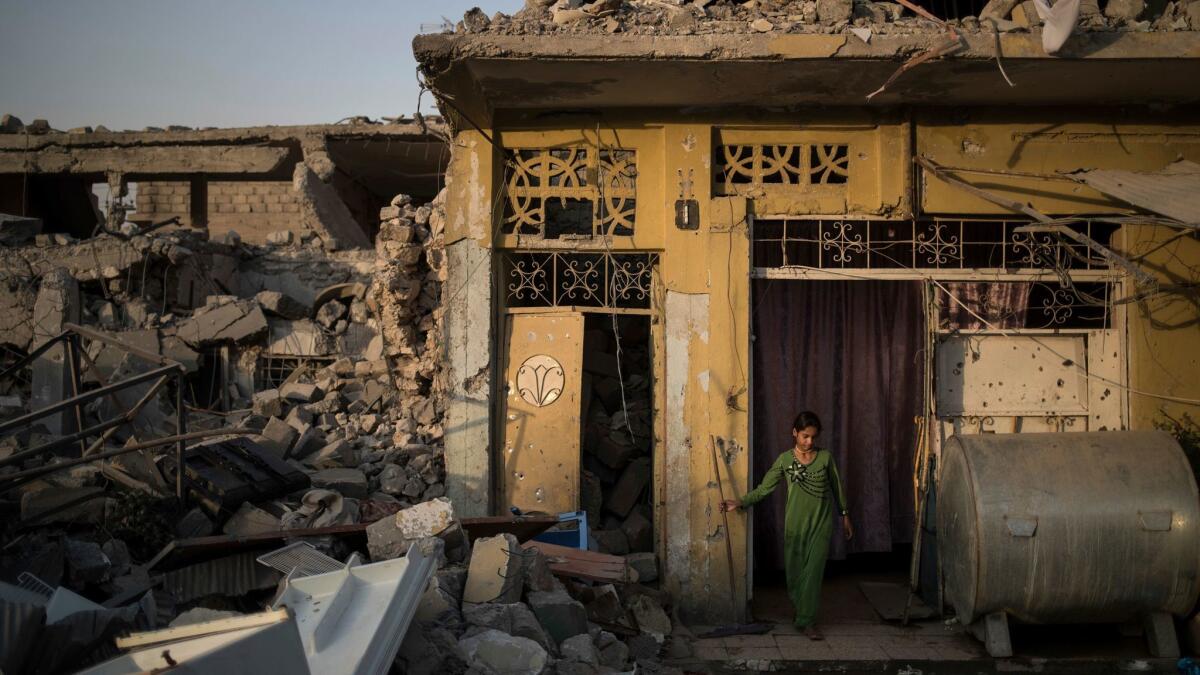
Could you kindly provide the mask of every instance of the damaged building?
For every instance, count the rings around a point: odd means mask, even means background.
[[[445,117],[240,129],[53,130],[45,121],[0,120],[0,414],[0,668],[6,672],[138,672],[238,659],[251,672],[693,672],[838,668],[852,672],[1026,655],[1008,625],[1089,622],[1139,626],[1132,655],[1165,672],[1200,643],[1200,533],[1194,469],[1199,376],[1200,201],[1200,2],[761,0],[530,0],[513,16],[470,10],[454,28],[414,39],[421,84]],[[722,514],[719,503],[747,494],[790,443],[795,414],[815,410],[847,488],[853,540],[836,527],[830,557],[839,562],[827,644],[789,632],[779,495],[746,512]]]
[[[791,442],[790,425],[798,410],[813,409],[826,422],[821,446],[831,448],[847,485],[856,536],[849,544],[836,533],[831,554],[904,552],[916,544],[924,598],[941,606],[935,513],[923,496],[936,490],[937,462],[953,439],[992,434],[1090,444],[1088,432],[1129,432],[1186,423],[1198,404],[1196,330],[1198,142],[1195,4],[1056,3],[1052,17],[1035,2],[941,3],[830,1],[668,2],[530,2],[514,17],[469,11],[453,33],[420,36],[413,42],[425,81],[454,131],[446,204],[447,291],[459,300],[445,307],[447,493],[462,514],[585,510],[599,551],[654,553],[661,583],[684,621],[710,625],[745,620],[783,595],[783,498],[724,520],[718,502],[747,493]],[[989,627],[991,653],[1002,655],[1008,634],[1003,611]],[[1181,477],[1187,513],[1189,471],[1175,463],[1146,470]],[[1187,581],[1170,613],[1190,612],[1197,586]],[[1156,655],[1172,654],[1171,641],[1150,647]]]

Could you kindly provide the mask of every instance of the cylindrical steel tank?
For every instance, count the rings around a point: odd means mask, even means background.
[[[1187,613],[1197,600],[1200,559],[1200,501],[1191,468],[1176,440],[1164,432],[1114,431],[1106,432],[972,435],[951,437],[942,450],[936,502],[938,538],[946,598],[963,624],[993,613],[1002,611],[1030,623],[1120,622],[1153,612]]]

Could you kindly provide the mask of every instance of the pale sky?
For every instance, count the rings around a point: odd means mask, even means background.
[[[349,116],[409,116],[415,111],[418,91],[410,42],[424,24],[441,24],[444,17],[456,23],[467,9],[478,5],[490,16],[499,10],[511,15],[524,4],[523,0],[240,0],[0,0],[0,113],[12,113],[27,123],[43,117],[56,129],[101,125],[116,130],[170,125],[231,127],[276,124],[332,123]],[[436,113],[428,94],[422,102],[422,113]]]

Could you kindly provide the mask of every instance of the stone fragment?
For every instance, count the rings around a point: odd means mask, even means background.
[[[109,560],[111,564],[110,575],[114,577],[125,575],[129,573],[132,563],[132,559],[128,547],[124,541],[115,538],[107,541],[101,545],[102,552]]]
[[[587,615],[584,606],[564,592],[535,592],[528,594],[529,605],[545,630],[559,645],[564,640],[575,635],[588,633]]]
[[[331,328],[341,319],[346,315],[348,311],[346,305],[341,302],[336,300],[332,300],[322,305],[318,310],[316,316],[316,321],[323,326],[327,328]]]
[[[268,234],[266,238],[266,243],[273,245],[288,245],[292,243],[294,238],[293,232],[286,230],[274,231]]]
[[[607,530],[597,529],[589,533],[598,545],[601,552],[613,555],[624,555],[630,552],[628,540],[625,534],[622,530],[618,529]]]
[[[102,550],[101,546],[92,542],[66,538],[64,542],[64,548],[67,570],[73,586],[79,587],[91,583],[98,583],[106,579],[112,566],[111,562]]]
[[[446,551],[452,551],[461,546],[461,527],[455,522],[452,504],[446,499],[434,499],[397,512],[394,517],[386,517],[368,526],[367,531],[369,552],[374,562],[403,556],[412,544],[424,538],[437,536],[443,539]]]
[[[475,7],[468,10],[464,15],[462,23],[467,33],[479,33],[485,31],[490,24],[490,20],[480,8]]]
[[[4,213],[0,213],[0,245],[7,246],[17,246],[26,244],[33,240],[42,230],[43,224],[41,219]]]
[[[476,539],[473,548],[464,595],[464,602],[479,603],[491,602],[508,603],[516,602],[520,599],[523,583],[523,574],[519,543],[515,536],[505,533],[493,537]]]
[[[1103,11],[1104,15],[1112,19],[1122,21],[1136,21],[1146,8],[1146,4],[1145,0],[1108,0]]]
[[[406,633],[397,656],[395,671],[409,675],[439,675],[465,673],[469,667],[458,647],[457,639],[454,633],[448,629],[432,624],[414,623]]]
[[[586,613],[589,620],[598,623],[619,623],[624,619],[625,611],[615,587],[611,583],[594,588],[593,598],[586,605]]]
[[[355,465],[354,449],[352,445],[343,439],[338,439],[324,446],[304,460],[306,464],[316,467],[337,468],[336,464],[345,467]]]
[[[648,596],[638,594],[629,601],[628,609],[633,615],[641,631],[652,636],[661,644],[671,632],[672,628],[670,620],[661,606]]]
[[[656,554],[649,552],[643,552],[639,553],[635,553],[625,556],[626,564],[637,573],[637,581],[643,584],[652,582],[658,579],[658,563]]]
[[[168,624],[169,627],[175,628],[236,617],[243,616],[241,613],[227,610],[217,610],[204,607],[196,607],[182,613]]]
[[[641,661],[656,658],[661,648],[661,642],[652,635],[643,633],[627,638],[625,642],[628,652],[628,658],[635,661]]]
[[[213,306],[207,306],[197,311],[193,316],[182,323],[177,330],[177,335],[189,345],[193,347],[201,347],[223,342],[239,342],[254,338],[266,333],[268,328],[266,318],[260,306],[255,301],[239,301]]]
[[[277,417],[271,417],[260,433],[259,443],[276,454],[281,458],[287,457],[298,434],[293,427]]]
[[[563,659],[577,661],[594,665],[600,665],[600,655],[589,634],[585,633],[565,639],[560,646],[560,652]]]
[[[471,666],[485,673],[495,673],[495,675],[522,675],[542,673],[546,668],[549,657],[546,650],[534,641],[527,638],[509,635],[496,630],[486,630],[481,633],[462,639],[459,643],[459,648]]]
[[[532,639],[552,654],[555,650],[554,644],[528,606],[522,603],[501,604],[497,603],[463,603],[463,620],[472,625],[498,630],[508,634]]]
[[[768,19],[760,18],[751,22],[750,27],[757,32],[769,32],[774,30],[774,26]]]
[[[32,521],[36,519],[38,524],[55,523],[92,523],[102,521],[104,516],[103,502],[98,497],[104,493],[103,488],[93,487],[80,487],[78,488],[61,488],[45,489],[27,492],[21,495],[20,517],[22,521]],[[64,509],[65,504],[77,503],[76,505]]]
[[[310,403],[319,400],[324,396],[324,392],[315,384],[296,382],[292,382],[282,385],[279,389],[279,395],[286,400],[302,403]]]
[[[649,482],[652,465],[650,458],[642,457],[631,462],[622,473],[617,483],[613,488],[605,504],[605,508],[621,517],[626,517],[635,505]]]
[[[20,118],[10,114],[4,114],[0,119],[0,133],[18,133],[24,130],[24,125]]]
[[[627,538],[630,551],[637,552],[653,551],[653,524],[639,510],[634,509],[621,525],[621,530]]]
[[[821,23],[829,25],[835,24],[842,21],[849,21],[853,12],[853,4],[852,0],[817,0],[816,6],[818,19]]]
[[[315,451],[321,447],[324,442],[323,434],[313,426],[308,424],[303,424],[298,427],[289,424],[298,431],[298,435],[292,446],[292,450],[289,454],[290,457],[306,457],[312,455]]]
[[[401,495],[408,479],[407,475],[401,466],[394,464],[387,464],[378,477],[380,488],[383,492],[394,496]]]
[[[245,536],[279,531],[281,526],[279,519],[270,513],[256,507],[249,502],[243,502],[239,509],[223,526],[222,532],[228,535]]]
[[[176,524],[176,534],[178,538],[185,539],[209,536],[214,532],[214,525],[205,512],[198,507],[194,507],[183,516]]]
[[[284,407],[284,403],[277,389],[270,389],[257,392],[253,395],[252,404],[254,413],[266,417],[278,417],[283,415]]]
[[[454,613],[459,612],[459,603],[451,592],[445,587],[444,583],[438,575],[431,577],[421,598],[414,618],[420,622],[437,620],[449,612]]]
[[[630,649],[613,635],[605,631],[601,633],[600,642],[600,664],[605,667],[620,671],[624,670],[629,657]]]
[[[256,294],[255,299],[266,313],[292,320],[298,320],[308,318],[311,310],[308,306],[293,297],[277,291],[264,290]]]
[[[361,499],[367,497],[369,491],[367,478],[363,472],[357,469],[339,468],[334,468],[314,472],[311,476],[312,487],[334,490],[349,498]]]

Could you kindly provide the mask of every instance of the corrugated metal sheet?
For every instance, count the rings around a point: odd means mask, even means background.
[[[0,598],[0,671],[7,673],[18,673],[25,672],[25,662],[32,647],[41,630],[45,611],[43,607],[23,602],[13,602]]]
[[[179,603],[185,603],[200,597],[216,594],[232,596],[240,596],[253,591],[274,588],[281,578],[280,572],[257,563],[255,552],[247,552],[185,567],[165,573],[163,581],[163,589],[169,591]]]
[[[1161,172],[1149,173],[1109,170],[1090,170],[1072,174],[1074,178],[1107,195],[1154,213],[1170,217],[1186,223],[1200,223],[1200,164],[1180,159]]]

